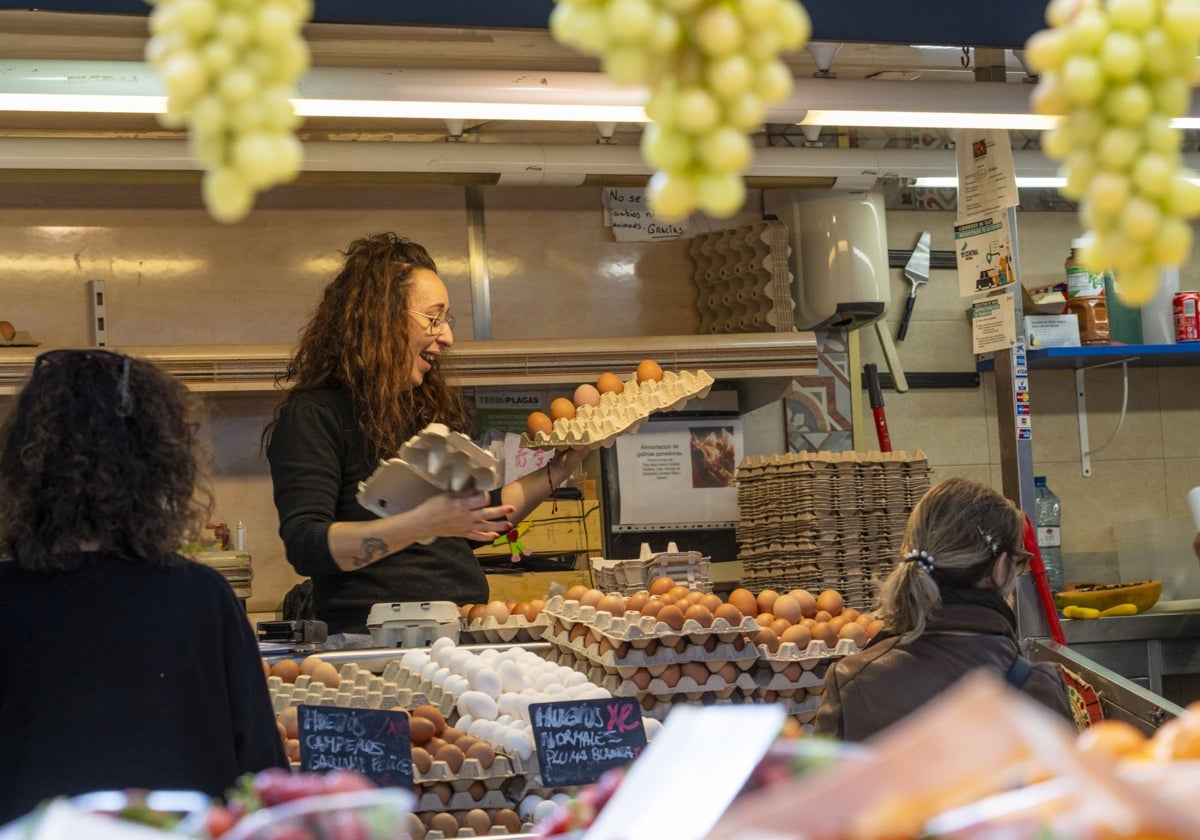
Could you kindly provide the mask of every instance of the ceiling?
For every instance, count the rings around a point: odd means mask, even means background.
[[[315,66],[599,72],[598,61],[557,44],[546,29],[477,28],[315,23],[304,28]],[[1028,79],[1017,54],[1005,49],[818,42],[783,57],[797,78],[832,75],[840,79],[876,79],[973,83],[987,81],[1021,84]],[[142,60],[147,36],[145,16],[0,9],[0,57],[16,59]],[[37,114],[0,112],[0,137],[178,137],[180,133],[163,130],[151,116]],[[312,140],[430,141],[446,139],[451,132],[441,121],[423,120],[308,118],[301,130],[301,137]],[[760,145],[920,145],[925,148],[946,144],[946,133],[917,129],[848,129],[824,126],[819,136],[807,136],[795,125],[769,125],[757,139]],[[592,124],[493,121],[464,127],[463,139],[485,142],[566,144],[598,142],[601,136]],[[613,142],[636,144],[641,127],[621,124],[613,135]],[[1014,145],[1021,149],[1036,142],[1036,132],[1014,136]]]

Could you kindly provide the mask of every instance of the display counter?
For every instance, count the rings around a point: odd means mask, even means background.
[[[1200,612],[1152,612],[1128,617],[1107,617],[1101,620],[1064,620],[1063,625],[1065,638],[1071,649],[1095,663],[1147,688],[1156,695],[1164,694],[1163,678],[1167,676],[1200,674]]]

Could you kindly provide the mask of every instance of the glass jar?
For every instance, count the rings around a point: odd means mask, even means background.
[[[1064,264],[1068,296],[1067,311],[1077,316],[1081,345],[1109,344],[1111,337],[1107,303],[1105,295],[1105,279],[1103,274],[1093,274],[1086,269],[1079,258],[1079,250],[1087,244],[1086,240],[1074,240],[1069,254]]]

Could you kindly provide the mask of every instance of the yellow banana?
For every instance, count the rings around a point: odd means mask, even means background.
[[[1063,614],[1065,618],[1080,619],[1095,619],[1101,616],[1101,611],[1093,608],[1084,607],[1073,605],[1069,605],[1063,608]]]
[[[1099,612],[1099,617],[1118,616],[1130,616],[1138,613],[1138,605],[1131,603],[1122,603],[1103,610]]]

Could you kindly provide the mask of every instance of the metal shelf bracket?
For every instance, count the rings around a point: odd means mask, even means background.
[[[1115,439],[1123,424],[1126,414],[1128,402],[1128,363],[1133,359],[1127,359],[1076,368],[1075,373],[1078,424],[1080,441],[1082,475],[1089,478],[1092,473],[1090,457],[1108,447]],[[1123,393],[1121,411],[1117,424],[1107,441],[1095,449],[1090,448],[1085,385],[1085,374],[1087,370],[1111,366],[1119,363],[1122,367]]]

